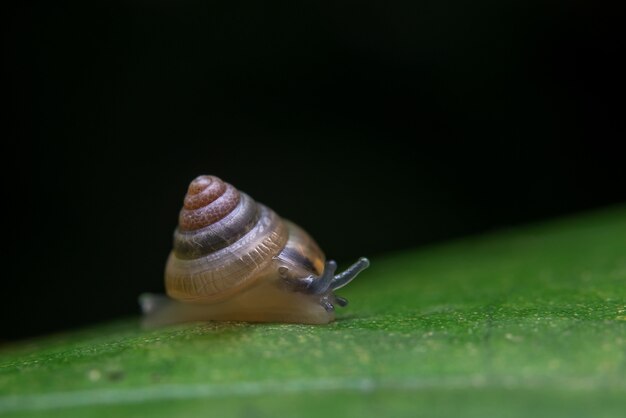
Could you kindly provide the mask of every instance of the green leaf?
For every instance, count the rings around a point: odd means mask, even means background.
[[[626,404],[626,207],[519,228],[373,259],[371,268],[340,293],[351,301],[350,307],[340,311],[336,322],[326,326],[226,323],[206,323],[149,331],[140,329],[136,318],[19,344],[0,351],[0,413],[16,416],[101,417],[160,416],[281,416],[328,417],[332,416],[523,417],[623,416]]]

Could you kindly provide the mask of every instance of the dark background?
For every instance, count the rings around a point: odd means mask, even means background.
[[[4,26],[4,60],[10,109],[4,137],[5,244],[2,279],[2,340],[27,337],[137,313],[137,294],[162,290],[162,271],[187,183],[199,173],[216,174],[308,229],[328,255],[344,263],[364,254],[370,257],[466,235],[625,202],[624,181],[624,81],[622,22],[614,11],[582,1],[443,1],[366,2],[143,1],[28,4],[12,9]]]

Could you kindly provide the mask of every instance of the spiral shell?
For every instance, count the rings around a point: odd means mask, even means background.
[[[273,322],[320,324],[330,323],[335,317],[335,306],[346,306],[347,300],[335,294],[336,290],[345,286],[370,264],[364,256],[342,272],[336,274],[337,262],[327,259],[315,241],[306,231],[295,224],[281,218],[272,210],[214,176],[198,176],[189,186],[174,234],[174,245],[166,263],[165,276],[166,291],[169,297],[147,293],[140,296],[139,302],[145,315],[142,324],[151,327],[182,322],[212,320],[226,321]]]
[[[189,186],[179,218],[179,223],[174,233],[174,245],[166,265],[165,277],[167,293],[172,298],[185,301],[214,302],[222,300],[250,285],[259,278],[259,274],[285,246],[289,238],[288,226],[276,213],[267,207],[254,201],[251,197],[214,176],[198,176]]]

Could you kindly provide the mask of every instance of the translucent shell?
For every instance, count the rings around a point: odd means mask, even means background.
[[[177,300],[193,302],[217,302],[225,299],[251,285],[262,276],[285,247],[289,239],[289,227],[273,210],[255,202],[252,198],[214,176],[199,176],[190,185],[179,218],[179,224],[174,234],[174,247],[168,258],[165,273],[166,290],[168,295]]]

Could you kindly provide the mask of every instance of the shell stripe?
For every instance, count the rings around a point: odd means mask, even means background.
[[[226,183],[213,176],[200,176],[191,183],[189,187],[188,192],[184,200],[184,208],[190,210],[197,209],[206,206],[221,196],[225,191],[226,187]]]
[[[180,212],[179,219],[179,229],[186,231],[193,231],[210,225],[219,221],[232,211],[238,204],[240,200],[240,193],[232,185],[225,183],[226,187],[223,194],[207,205],[194,209],[188,209],[184,207]]]
[[[166,287],[170,296],[176,299],[182,300],[215,301],[224,299],[242,287],[250,284],[259,278],[259,272],[272,261],[273,257],[279,254],[286,245],[289,235],[286,225],[272,210],[262,205],[257,204],[258,212],[258,220],[250,230],[234,242],[223,248],[194,259],[180,259],[174,250],[171,254],[166,269]]]
[[[250,231],[257,223],[259,219],[260,213],[256,204],[248,195],[240,192],[240,198],[239,203],[234,210],[219,221],[200,229],[192,231],[182,231],[178,228],[174,234],[174,252],[178,258],[185,259],[194,259],[222,249],[232,244]]]

